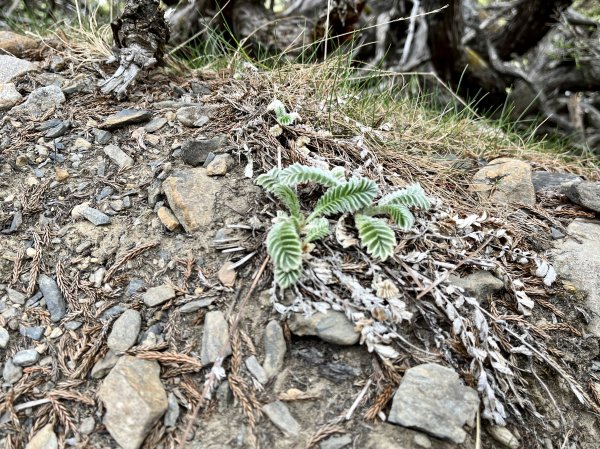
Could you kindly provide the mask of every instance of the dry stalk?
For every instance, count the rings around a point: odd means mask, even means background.
[[[121,267],[130,260],[136,257],[140,254],[149,249],[158,246],[160,242],[152,242],[139,245],[124,253],[111,267],[106,273],[105,278],[105,282],[108,282],[116,272]]]
[[[395,392],[396,388],[393,384],[388,384],[383,390],[375,399],[375,400],[369,409],[365,413],[363,418],[367,421],[375,421],[376,419],[391,399]]]
[[[25,255],[25,250],[22,246],[18,251],[15,260],[11,280],[10,285],[15,286],[19,282],[19,278],[22,272],[23,267],[23,263]]]
[[[320,441],[334,434],[339,433],[343,433],[347,430],[343,426],[339,425],[345,420],[345,416],[340,416],[330,421],[320,428],[319,428],[317,432],[313,434],[307,443],[304,449],[314,449]]]
[[[131,354],[138,358],[148,360],[156,360],[162,365],[170,365],[174,364],[179,365],[186,365],[194,371],[200,371],[205,367],[197,359],[191,356],[180,353],[168,352],[149,351],[141,350],[141,351]]]

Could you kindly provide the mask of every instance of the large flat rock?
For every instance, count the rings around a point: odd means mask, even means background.
[[[473,425],[476,412],[479,406],[479,396],[475,390],[464,385],[457,374],[453,369],[432,363],[415,366],[407,370],[397,391],[394,396],[392,406],[388,420],[393,423],[423,431],[436,437],[449,440],[457,444],[463,443],[466,437],[466,433],[462,426],[466,424]]]
[[[186,232],[193,232],[202,227],[210,225],[213,219],[216,196],[219,192],[221,186],[220,181],[207,175],[205,168],[196,168],[178,172],[167,178],[163,183],[163,188],[171,209]]]
[[[33,71],[37,69],[36,65],[28,61],[7,55],[0,55],[0,83],[7,83],[17,77],[30,71]]]
[[[484,198],[498,204],[521,203],[529,205],[535,204],[536,197],[532,177],[531,166],[527,163],[520,160],[508,158],[499,158],[489,162],[486,166],[480,169],[474,176],[470,189],[477,192]]]
[[[577,219],[568,226],[567,230],[570,237],[555,241],[552,253],[554,268],[560,277],[573,283],[577,289],[587,294],[587,305],[592,313],[589,331],[600,338],[600,221],[589,221]]]
[[[167,395],[159,377],[160,369],[158,362],[140,359],[130,356],[122,356],[103,382],[98,392],[98,396],[104,404],[106,409],[103,422],[109,432],[122,449],[138,449],[154,425],[164,414],[168,407]]]

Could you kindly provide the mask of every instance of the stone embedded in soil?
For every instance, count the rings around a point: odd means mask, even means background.
[[[55,280],[45,274],[41,274],[38,279],[38,287],[46,302],[46,307],[50,313],[50,317],[53,322],[60,321],[66,314],[66,304],[63,296]]]
[[[183,142],[181,146],[181,156],[183,161],[187,164],[196,167],[204,164],[207,158],[210,153],[215,153],[227,146],[228,140],[226,136],[218,136],[210,139],[199,140],[197,139],[189,139]]]
[[[432,363],[415,366],[407,370],[394,396],[391,409],[389,414],[388,421],[406,427],[418,429],[438,438],[446,439],[457,444],[463,443],[466,437],[466,433],[462,426],[466,424],[473,426],[475,415],[479,407],[479,397],[477,392],[473,389],[464,385],[457,374],[453,369]]]
[[[119,358],[113,351],[109,350],[103,358],[96,362],[92,369],[90,374],[93,379],[100,379],[106,377],[108,374],[116,364],[118,362]]]
[[[22,350],[18,352],[13,356],[12,363],[17,366],[25,367],[33,365],[37,363],[40,357],[39,353],[34,349],[25,349],[27,350]]]
[[[581,219],[575,219],[567,228],[567,237],[554,242],[554,248],[551,253],[554,268],[560,277],[573,283],[577,289],[587,294],[586,303],[591,312],[591,318],[588,328],[595,336],[600,337],[600,221],[589,221]]]
[[[209,117],[211,114],[211,110],[203,106],[188,106],[180,108],[176,111],[176,116],[180,123],[187,127],[200,127],[205,125],[209,121]]]
[[[335,383],[342,383],[359,377],[362,373],[361,369],[339,362],[327,362],[329,363],[319,364],[319,374]]]
[[[111,332],[108,337],[107,342],[107,346],[114,351],[119,352],[124,352],[131,348],[136,342],[141,326],[141,316],[138,311],[131,309],[126,309],[121,315],[113,324]]]
[[[23,374],[23,370],[22,367],[14,365],[11,358],[7,358],[5,362],[2,375],[4,382],[12,385],[20,380]]]
[[[308,316],[302,313],[293,313],[288,320],[288,324],[293,334],[300,336],[316,336],[329,343],[340,345],[354,345],[359,341],[360,333],[356,331],[354,326],[342,312],[330,310],[324,314],[319,312]]]
[[[269,379],[266,372],[259,362],[256,356],[252,355],[245,360],[245,364],[247,368],[252,375],[260,384],[265,385]]]
[[[111,220],[109,216],[98,210],[89,206],[89,205],[84,203],[74,207],[71,213],[74,218],[81,217],[86,219],[96,226],[101,226],[110,224]]]
[[[4,327],[0,326],[0,348],[4,350],[7,346],[9,342],[10,338],[9,333]]]
[[[170,209],[164,206],[163,206],[158,209],[157,214],[162,224],[170,231],[176,230],[180,223]]]
[[[166,413],[165,413],[163,422],[166,428],[171,428],[175,427],[180,414],[179,404],[176,397],[173,393],[168,393],[168,408]]]
[[[22,112],[26,112],[35,117],[39,117],[50,110],[57,107],[66,101],[66,99],[60,88],[53,85],[42,87],[36,89],[30,93],[25,102],[13,108],[13,111]]]
[[[229,173],[234,166],[235,165],[235,161],[231,155],[227,154],[220,154],[215,156],[213,160],[207,165],[206,169],[209,176],[221,176]]]
[[[501,444],[503,448],[512,449],[519,449],[521,446],[519,439],[508,429],[506,427],[494,425],[490,425],[486,427],[487,432],[493,439]]]
[[[77,138],[74,143],[73,146],[77,149],[85,150],[89,150],[92,146],[90,142],[83,138]]]
[[[37,66],[31,62],[8,55],[4,55],[0,54],[0,83],[7,83],[19,76],[31,71],[37,70]]]
[[[146,122],[152,118],[152,112],[147,110],[128,109],[124,109],[110,116],[98,127],[102,129],[111,130],[121,128],[128,125],[137,123]]]
[[[449,281],[450,283],[464,289],[466,294],[474,297],[480,300],[484,300],[495,293],[501,291],[504,287],[504,283],[488,271],[482,270],[478,270],[461,278],[450,274]]]
[[[67,170],[60,167],[56,167],[55,170],[55,179],[59,182],[60,182],[64,181],[70,177],[70,175],[68,171]]]
[[[88,435],[92,433],[94,431],[96,423],[94,417],[90,416],[91,417],[84,418],[81,422],[79,426],[79,432],[84,435]]]
[[[230,342],[228,325],[224,315],[221,311],[213,311],[207,313],[204,320],[204,327],[201,348],[201,363],[206,366],[213,363],[220,357],[227,358],[232,352]]]
[[[156,422],[161,418],[168,408],[167,395],[160,379],[160,365],[154,361],[144,360],[125,355],[121,357],[104,381],[98,391],[98,396],[104,404],[106,410],[103,421],[109,433],[123,449],[138,449]]]
[[[486,166],[482,168],[474,175],[470,190],[477,192],[483,197],[499,204],[520,203],[531,205],[535,204],[536,200],[531,171],[531,166],[527,163],[520,160],[508,158],[499,158],[489,162]]]
[[[349,434],[345,434],[341,436],[335,436],[328,438],[324,440],[320,443],[320,449],[341,449],[346,447],[352,444],[352,438]]]
[[[24,56],[27,51],[38,48],[40,44],[35,40],[26,36],[10,31],[0,31],[0,49],[2,54],[6,53],[19,58]]]
[[[271,378],[280,372],[284,365],[284,361],[287,347],[282,327],[277,321],[273,320],[266,325],[263,341],[265,356],[263,367],[268,377]]]
[[[534,187],[536,193],[546,190],[560,190],[562,186],[581,180],[579,176],[567,173],[561,173],[541,171],[534,171],[532,174],[532,180]]]
[[[6,291],[8,298],[12,303],[17,304],[21,304],[21,305],[25,304],[25,302],[27,298],[27,296],[20,292],[11,288],[6,287]]]
[[[600,213],[600,182],[590,182],[585,181],[571,184],[566,190],[567,197],[573,202],[595,212]]]
[[[193,313],[203,308],[210,306],[214,301],[211,297],[210,299],[206,299],[194,300],[187,303],[182,306],[178,309],[181,314]]]
[[[95,128],[93,129],[94,139],[95,143],[98,144],[102,145],[106,144],[110,141],[112,137],[112,133],[110,131],[102,130]]]
[[[217,274],[219,280],[224,286],[229,287],[233,287],[235,283],[237,276],[233,262],[226,262],[219,270]]]
[[[205,168],[196,168],[178,172],[168,177],[163,183],[163,189],[171,209],[186,232],[194,232],[200,228],[211,224],[214,217],[214,204],[221,187],[220,181],[207,175]]]
[[[134,160],[117,146],[115,145],[108,145],[103,150],[106,155],[121,169],[131,168],[134,164]]]
[[[10,109],[22,100],[22,96],[16,89],[14,83],[0,83],[0,111],[4,111]]]
[[[45,135],[45,137],[50,138],[55,138],[63,136],[72,126],[71,122],[67,120],[63,121],[59,121],[61,122],[56,126],[50,129],[49,129]]]
[[[163,117],[159,117],[154,119],[153,119],[148,123],[144,126],[144,130],[149,133],[151,133],[155,132],[159,130],[166,124],[167,124],[167,120]]]
[[[287,435],[294,436],[299,434],[301,429],[298,423],[291,414],[286,404],[280,401],[277,401],[264,405],[262,409],[263,411],[275,426],[285,434]]]
[[[171,286],[167,285],[163,285],[150,288],[141,296],[146,306],[151,307],[155,307],[160,305],[166,302],[171,299],[175,298],[176,294],[174,290]]]
[[[58,440],[53,428],[53,424],[48,424],[45,426],[34,435],[25,448],[26,449],[58,449]]]
[[[25,337],[36,341],[41,340],[45,332],[45,326],[26,326],[20,325],[19,330],[20,334]]]

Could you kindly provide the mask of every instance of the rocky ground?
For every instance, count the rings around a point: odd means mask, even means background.
[[[379,319],[372,310],[369,325],[342,307],[320,307],[318,291],[313,289],[312,309],[296,297],[276,295],[263,246],[264,235],[276,208],[253,182],[253,175],[270,167],[266,146],[273,144],[280,161],[297,160],[307,147],[298,144],[292,155],[281,132],[308,132],[308,128],[280,130],[266,111],[247,108],[262,92],[251,72],[240,80],[218,73],[189,76],[156,74],[142,82],[124,103],[98,94],[96,86],[103,75],[101,68],[77,64],[67,55],[23,36],[2,32],[0,39],[0,136],[0,363],[2,390],[0,397],[0,445],[7,448],[225,448],[250,447],[339,449],[344,448],[597,448],[598,437],[600,347],[600,185],[589,172],[587,180],[571,174],[534,170],[529,162],[502,156],[456,175],[472,179],[471,191],[490,201],[499,218],[465,213],[474,203],[459,205],[455,217],[438,209],[438,232],[479,245],[478,230],[520,221],[509,244],[490,247],[468,264],[452,258],[463,251],[423,268],[428,251],[400,256],[399,268],[379,267],[390,279],[359,291],[392,303],[398,289],[408,291],[400,346],[390,353],[379,339],[367,351],[365,330]],[[476,349],[453,335],[463,335],[448,310],[460,310],[465,298],[475,298],[475,310],[486,310],[503,356],[485,358],[483,365],[519,385],[510,388],[490,382],[490,389],[508,392],[501,400],[510,406],[506,426],[493,425],[480,413],[501,408],[489,403],[485,380],[474,378],[468,367],[476,364]],[[443,293],[459,295],[439,322],[426,318],[436,307],[419,298],[436,287],[420,270],[432,279],[437,268],[452,268]],[[374,266],[354,264],[349,256],[338,265],[344,273],[361,273]],[[313,157],[333,145],[330,134],[310,147]],[[484,332],[481,314],[462,322]],[[415,289],[398,280],[402,269]]]

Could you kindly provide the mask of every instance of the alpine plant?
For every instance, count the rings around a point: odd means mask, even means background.
[[[395,233],[385,220],[378,217],[387,215],[401,230],[408,230],[414,225],[414,217],[409,207],[428,209],[431,204],[419,184],[413,184],[383,196],[375,201],[380,189],[373,180],[361,177],[345,178],[343,167],[339,167],[329,170],[297,164],[293,164],[285,169],[275,168],[257,178],[256,183],[279,200],[288,212],[279,211],[275,223],[269,231],[267,237],[267,250],[274,264],[275,281],[284,289],[296,283],[302,274],[302,256],[310,247],[310,243],[327,237],[330,232],[329,222],[326,217],[338,214],[352,214],[361,243],[370,255],[383,261],[393,254],[396,243]],[[304,214],[301,209],[300,200],[296,190],[298,185],[304,183],[317,183],[325,187],[325,191],[309,214]]]

